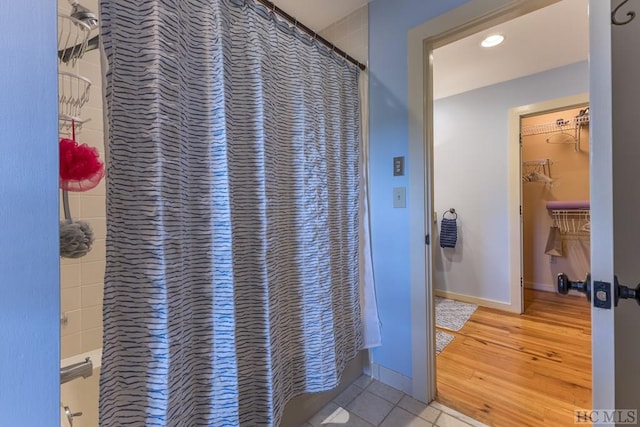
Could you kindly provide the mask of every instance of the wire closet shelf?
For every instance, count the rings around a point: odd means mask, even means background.
[[[589,113],[587,108],[578,115],[570,119],[559,118],[552,122],[522,126],[521,133],[521,137],[545,134],[551,134],[545,141],[550,144],[574,144],[575,150],[580,151],[582,128],[588,126],[590,121]]]
[[[527,136],[552,133],[563,132],[579,129],[581,127],[589,124],[589,114],[575,117],[569,120],[559,119],[553,122],[523,126],[521,131],[523,136]]]
[[[590,215],[590,209],[555,209],[550,212],[555,225],[559,227],[560,231],[563,236],[573,236],[577,237],[582,236],[587,237],[590,233],[590,225],[591,220]]]
[[[569,235],[580,236],[578,235],[588,236],[590,232],[591,217],[590,214],[590,202],[587,200],[551,200],[546,202],[546,206],[552,218],[555,225],[560,228],[562,236]]]
[[[523,161],[522,165],[522,179],[523,183],[540,182],[551,185],[553,182],[551,175],[551,167],[552,163],[550,159],[540,159],[536,160]]]

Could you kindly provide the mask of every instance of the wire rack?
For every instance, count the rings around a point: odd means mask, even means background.
[[[590,223],[591,221],[589,209],[572,209],[570,210],[552,210],[551,213],[554,223],[559,227],[562,235],[575,236],[580,236],[589,235],[590,231]]]
[[[581,151],[581,138],[582,134],[581,129],[589,124],[589,114],[587,109],[581,111],[580,115],[574,117],[568,120],[560,118],[554,122],[531,125],[521,127],[521,136],[527,136],[543,134],[553,134],[545,140],[549,144],[573,144],[576,152]]]
[[[540,159],[538,160],[534,160],[524,161],[522,164],[522,179],[524,183],[537,182],[542,182],[546,184],[552,184],[553,182],[551,175],[551,165],[552,163],[550,159]]]
[[[77,60],[83,56],[87,48],[89,36],[91,32],[90,27],[83,22],[70,16],[58,14],[58,42],[57,46],[58,58],[60,63],[75,66]]]
[[[82,107],[88,102],[91,84],[90,80],[82,76],[68,72],[58,72],[58,79],[59,101],[59,117],[60,131],[65,132],[69,130],[74,121],[78,131],[86,121],[81,118]]]
[[[586,115],[578,116],[568,120],[560,118],[553,122],[531,125],[527,126],[523,126],[521,130],[522,136],[526,136],[572,131],[578,130],[583,126],[589,124],[589,116],[587,113]]]

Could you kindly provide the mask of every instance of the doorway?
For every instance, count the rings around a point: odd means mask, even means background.
[[[634,258],[633,244],[639,241],[633,237],[633,207],[637,200],[621,190],[622,197],[612,197],[612,188],[628,188],[636,170],[632,144],[635,122],[635,110],[629,106],[636,102],[637,94],[632,81],[637,74],[628,72],[637,68],[634,57],[625,54],[631,39],[627,33],[632,26],[616,27],[619,23],[608,2],[589,0],[591,46],[589,63],[592,125],[592,188],[592,240],[598,243],[591,248],[592,275],[610,283],[614,283],[614,267],[626,282],[633,282],[633,273],[637,274],[637,263]],[[525,8],[532,10],[554,3],[544,1],[472,0],[463,6],[414,28],[408,32],[409,180],[409,212],[412,354],[412,396],[429,402],[435,398],[435,345],[433,333],[427,325],[434,317],[431,276],[432,247],[425,245],[424,235],[433,229],[433,206],[430,189],[424,185],[426,177],[431,179],[432,171],[426,167],[432,156],[433,135],[427,124],[432,121],[431,52],[435,46],[453,33],[459,36],[467,29],[482,24],[488,28],[494,23],[504,21],[509,14],[522,15]],[[638,394],[633,392],[638,383],[631,367],[639,345],[632,331],[633,320],[638,311],[631,303],[615,310],[592,308],[593,346],[593,403],[595,408],[635,407]],[[612,131],[629,144],[612,144]],[[512,183],[520,186],[519,168]],[[619,114],[611,114],[617,105]],[[614,159],[617,164],[615,171],[612,166]],[[519,228],[519,222],[513,226]]]
[[[513,93],[525,82],[516,80],[457,95],[447,99],[437,99],[434,104],[434,202],[438,224],[451,215],[448,208],[453,205],[459,218],[459,242],[452,248],[439,248],[439,229],[435,230],[434,286],[436,297],[436,347],[439,354],[436,359],[437,385],[437,401],[484,422],[501,425],[518,417],[531,425],[569,424],[574,406],[587,408],[591,406],[590,307],[584,296],[570,298],[558,296],[555,291],[555,277],[562,271],[573,277],[584,277],[589,270],[589,134],[588,95],[584,94],[509,109],[508,120],[513,132],[507,143],[520,148],[515,165],[522,179],[519,188],[522,210],[522,253],[518,248],[516,255],[521,256],[523,284],[523,316],[504,313],[510,309],[470,294],[488,283],[500,283],[499,278],[485,277],[476,265],[500,262],[497,250],[474,251],[474,247],[490,248],[493,243],[483,238],[473,241],[484,230],[490,237],[507,232],[506,223],[495,220],[491,192],[484,190],[486,186],[496,188],[501,181],[482,171],[491,166],[498,175],[507,168],[496,168],[503,145],[478,144],[490,139],[492,107],[485,105],[486,113],[477,113],[474,98],[491,99],[499,111],[506,111],[497,94],[507,88]],[[446,316],[456,316],[465,310],[466,302],[475,302],[480,306],[463,327],[452,330]],[[557,226],[557,244],[549,250],[545,247],[552,224]],[[561,72],[549,71],[538,76],[546,82],[565,79]],[[458,305],[458,312],[448,314],[446,306],[453,304]],[[463,189],[455,178],[466,173]],[[457,120],[466,123],[466,129],[456,130]],[[472,262],[479,256],[486,256],[482,262]],[[567,364],[567,359],[581,360],[577,363]],[[447,297],[446,305],[438,297]],[[434,67],[439,57],[434,54]]]
[[[436,359],[437,381],[437,401],[479,420],[494,425],[507,425],[517,419],[529,425],[564,425],[574,422],[571,418],[574,408],[591,408],[591,335],[590,308],[584,296],[562,297],[555,292],[555,277],[558,272],[584,276],[589,269],[588,207],[585,203],[589,193],[589,158],[588,135],[588,96],[583,94],[515,108],[509,111],[510,126],[514,131],[510,143],[521,146],[521,188],[523,212],[523,244],[524,314],[514,314],[488,307],[479,300],[479,306],[460,330],[452,331],[441,327],[440,303],[436,308],[436,344],[444,333],[452,338]],[[545,253],[549,227],[554,224],[561,227],[559,252],[551,255]],[[439,149],[434,150],[435,177],[438,178]],[[436,101],[435,140],[437,145],[439,122]],[[442,295],[437,282],[443,275],[435,274],[436,295]],[[436,270],[441,269],[437,259],[453,254],[436,254]],[[437,185],[434,198],[438,204]]]
[[[590,270],[590,210],[589,193],[590,189],[589,140],[589,104],[567,105],[561,100],[549,102],[560,107],[551,111],[538,111],[519,117],[522,173],[521,201],[522,211],[522,257],[524,293],[524,313],[529,308],[526,296],[528,290],[556,293],[557,289],[557,276],[563,273],[571,277],[585,277]]]
[[[415,230],[423,229],[426,234],[437,236],[437,225],[443,212],[434,205],[434,192],[431,185],[419,185],[420,180],[434,183],[434,169],[429,166],[434,160],[434,148],[437,143],[432,128],[424,125],[433,122],[433,74],[429,71],[433,65],[435,50],[454,41],[558,2],[504,2],[503,6],[497,5],[487,6],[475,1],[456,10],[458,16],[448,16],[431,21],[427,25],[411,30],[409,37],[409,97],[410,111],[424,111],[424,116],[412,117],[410,124],[410,159],[423,159],[427,165],[425,169],[410,167],[410,182],[419,184],[410,185],[409,192],[416,210],[410,211],[411,227]],[[500,195],[501,199],[493,204],[497,213],[490,218],[508,228],[507,236],[496,239],[507,249],[506,253],[512,255],[510,248],[518,247],[518,253],[513,258],[517,264],[501,259],[496,265],[503,270],[502,280],[507,282],[506,299],[504,288],[493,296],[489,294],[475,296],[505,309],[511,306],[511,311],[519,313],[522,293],[520,241],[521,237],[520,210],[521,171],[519,146],[509,147],[506,142],[507,124],[503,123],[501,138],[506,140],[501,151],[491,152],[486,146],[486,141],[493,142],[496,138],[481,140],[485,145],[479,144],[485,155],[495,154],[493,162],[486,162],[486,158],[470,155],[480,169],[474,171],[480,177],[484,170],[488,170],[488,175],[501,167],[507,167],[507,171],[497,173],[507,178],[504,188],[494,193]],[[423,330],[429,316],[433,316],[435,312],[432,296],[436,283],[431,281],[438,267],[434,252],[438,250],[437,238],[433,238],[435,245],[420,248],[417,238],[411,261],[412,300],[425,299],[425,310],[421,312],[419,305],[412,313],[413,343],[413,396],[429,401],[436,396],[435,370],[435,331],[427,330],[424,339],[415,331]],[[532,100],[515,101],[500,114],[506,121],[507,109],[533,101],[537,102],[557,96],[586,92],[586,85],[576,91],[565,85],[551,85],[544,88],[551,92],[545,96],[541,89],[545,79],[537,84],[531,83],[529,90],[520,91],[506,90],[509,94],[528,94]],[[494,100],[485,96],[472,105],[480,115],[491,108],[489,100]],[[477,209],[456,209],[461,223],[476,215]],[[459,128],[469,128],[470,123],[461,118],[454,124]],[[473,178],[459,181],[458,186],[471,186]],[[519,272],[517,282],[508,279],[515,271]],[[420,94],[426,94],[427,101],[422,109]],[[425,263],[419,260],[420,255],[434,261]],[[460,156],[470,154],[460,150],[451,150]],[[481,262],[480,267],[489,270],[493,267]],[[460,238],[464,245],[466,236],[463,229]],[[466,259],[469,253],[463,250],[462,258]],[[423,63],[418,62],[419,58],[429,58]],[[496,188],[489,186],[484,186],[492,192]],[[587,75],[580,82],[588,82]],[[456,208],[453,204],[444,209]],[[421,220],[427,220],[421,225],[417,222]],[[482,124],[474,129],[483,129]],[[476,192],[480,198],[483,192]],[[416,211],[422,206],[424,211]],[[488,290],[480,286],[480,291]]]

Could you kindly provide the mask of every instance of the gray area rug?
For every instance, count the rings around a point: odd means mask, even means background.
[[[436,326],[454,331],[459,331],[477,308],[476,305],[438,297],[436,297]]]
[[[449,343],[455,338],[453,335],[440,331],[436,331],[436,356],[440,354]]]

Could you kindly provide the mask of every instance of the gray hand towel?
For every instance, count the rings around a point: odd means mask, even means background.
[[[455,248],[457,241],[457,220],[453,218],[444,218],[441,220],[440,243],[441,248]]]

